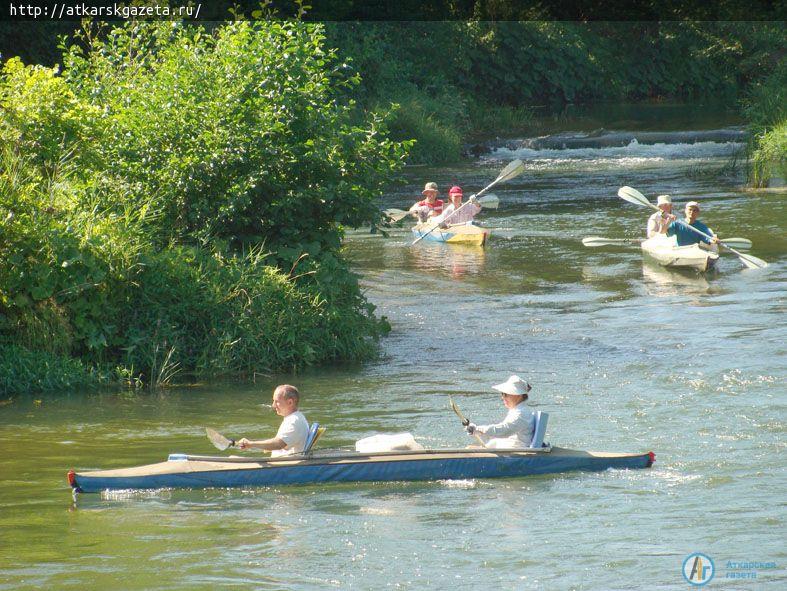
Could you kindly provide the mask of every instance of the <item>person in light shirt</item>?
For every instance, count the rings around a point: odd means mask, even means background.
[[[480,437],[487,448],[498,449],[518,449],[530,447],[535,428],[535,414],[527,409],[523,403],[528,400],[528,393],[532,387],[516,375],[512,375],[506,382],[491,387],[500,392],[502,401],[508,412],[502,422],[488,425],[477,425],[471,422],[466,426],[467,434]]]
[[[434,222],[445,226],[465,223],[470,221],[480,212],[482,208],[476,201],[474,196],[471,196],[467,204],[462,205],[463,193],[461,187],[457,186],[453,186],[449,191],[449,196],[451,203],[443,209],[443,213],[435,218]]]
[[[670,223],[676,219],[672,212],[672,201],[670,195],[659,195],[657,199],[657,206],[662,211],[653,213],[648,219],[647,230],[647,238],[652,238],[658,235],[666,235],[667,229]]]
[[[263,440],[250,440],[246,438],[240,439],[237,444],[239,448],[243,450],[253,449],[270,450],[273,457],[300,453],[304,451],[309,431],[309,425],[303,413],[298,410],[300,394],[296,387],[286,384],[277,387],[274,391],[272,401],[272,408],[278,415],[284,417],[275,437]]]

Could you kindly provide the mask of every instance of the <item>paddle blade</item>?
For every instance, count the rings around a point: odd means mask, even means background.
[[[210,428],[206,428],[206,434],[209,439],[214,446],[219,450],[223,451],[235,445],[235,442],[225,437],[216,431]]]
[[[411,212],[402,210],[397,209],[388,209],[383,212],[392,222],[397,222],[407,217]]]
[[[497,209],[499,206],[499,198],[494,194],[489,194],[481,197],[477,199],[477,203],[484,208],[491,209]]]
[[[463,415],[458,407],[449,395],[449,402],[450,406],[464,426],[470,423]]]
[[[741,261],[747,268],[754,269],[760,269],[764,268],[768,266],[767,262],[751,255],[741,253],[731,249],[738,256]]]
[[[642,242],[642,239],[614,239],[592,236],[583,238],[582,241],[583,245],[587,247],[597,247],[611,245],[621,245],[638,244]]]
[[[747,250],[751,248],[752,244],[751,240],[745,238],[733,237],[734,238],[729,238],[719,239],[722,245],[729,248],[742,249]]]
[[[618,196],[628,202],[635,204],[652,208],[658,210],[658,207],[649,202],[645,196],[637,190],[627,186],[623,186],[618,191]]]
[[[525,166],[521,159],[516,159],[507,165],[494,181],[496,183],[507,181],[519,175],[525,171]]]

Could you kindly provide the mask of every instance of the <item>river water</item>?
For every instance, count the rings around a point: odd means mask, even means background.
[[[501,207],[478,216],[493,232],[486,248],[420,243],[414,247],[406,224],[386,237],[360,232],[348,234],[346,251],[370,299],[394,326],[378,362],[310,371],[297,376],[258,376],[256,385],[205,385],[153,393],[75,393],[17,399],[0,408],[0,589],[601,589],[686,589],[681,567],[688,554],[701,552],[713,558],[717,574],[708,586],[729,589],[781,589],[786,587],[785,506],[785,293],[787,251],[785,194],[774,190],[744,191],[740,168],[731,167],[740,142],[712,142],[647,145],[635,143],[622,147],[540,150],[502,148],[460,168],[410,170],[408,185],[393,187],[381,206],[407,208],[426,180],[475,192],[490,182],[511,158],[523,158],[528,172],[495,189]],[[475,422],[493,422],[505,414],[499,398],[490,388],[514,372],[532,383],[531,407],[550,413],[547,440],[560,446],[601,451],[656,452],[656,465],[649,470],[576,473],[507,480],[359,484],[240,490],[168,491],[71,496],[64,477],[68,469],[114,468],[161,461],[169,452],[211,453],[202,429],[208,425],[230,435],[268,436],[279,422],[265,405],[276,382],[294,382],[303,390],[306,416],[328,426],[321,447],[345,446],[373,433],[410,432],[427,447],[455,447],[471,443],[447,405],[448,393]],[[650,197],[669,192],[679,204],[693,197],[703,205],[701,218],[721,236],[743,236],[755,241],[751,253],[772,263],[765,271],[746,270],[734,256],[724,255],[717,272],[705,276],[670,272],[645,262],[635,247],[584,248],[582,236],[642,237],[648,212],[615,197],[621,185],[631,185]],[[693,130],[690,116],[658,121],[657,129]],[[730,561],[776,564],[743,571],[730,568]],[[560,120],[560,130],[580,130],[586,122]],[[615,129],[637,130],[637,121]]]

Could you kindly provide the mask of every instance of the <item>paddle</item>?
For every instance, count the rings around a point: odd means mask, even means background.
[[[475,195],[477,201],[480,201],[480,196],[497,184],[514,178],[524,172],[525,168],[524,164],[520,159],[516,159],[507,165],[501,172],[495,180]],[[412,245],[416,244],[434,231],[439,226],[435,224],[429,231],[415,239],[412,243]],[[461,206],[444,219],[443,223],[447,222],[450,218],[467,205],[471,201],[468,201]]]
[[[639,244],[646,239],[641,238],[621,239],[615,239],[591,236],[582,239],[582,243],[587,247],[598,247],[612,245],[620,245]],[[724,244],[730,246],[741,249],[748,249],[752,247],[752,242],[745,238],[734,237],[724,239]]]
[[[216,431],[210,428],[206,428],[206,434],[209,439],[214,446],[219,450],[223,451],[231,447],[236,447],[236,441],[225,437]]]
[[[660,211],[657,206],[649,202],[645,196],[635,189],[625,186],[618,189],[618,196],[623,199],[631,203],[648,207]],[[768,266],[767,262],[751,255],[742,254],[724,242],[719,241],[720,244],[738,256],[739,260],[748,268],[764,268]],[[688,224],[684,224],[690,229],[696,233],[709,239],[713,239],[711,236]]]
[[[499,198],[493,194],[488,194],[476,200],[476,203],[487,209],[497,209],[499,206]],[[383,210],[384,214],[394,223],[403,219],[414,212],[394,208]]]
[[[465,418],[453,400],[451,396],[449,396],[449,402],[452,409],[459,418],[463,426],[466,427],[470,424],[469,420]],[[482,447],[487,447],[482,439],[478,434],[474,432],[473,435],[478,440]]]
[[[393,223],[400,221],[412,213],[412,212],[398,209],[392,208],[382,211]]]
[[[639,244],[645,239],[612,239],[608,238],[591,236],[583,238],[582,241],[583,245],[587,247],[597,247],[610,245],[629,244]]]

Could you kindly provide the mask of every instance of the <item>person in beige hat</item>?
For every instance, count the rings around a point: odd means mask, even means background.
[[[436,198],[439,193],[437,184],[434,182],[427,182],[422,193],[426,198],[414,204],[409,211],[413,213],[421,222],[425,222],[430,218],[442,214],[444,204],[443,200]]]
[[[706,225],[698,219],[700,208],[700,204],[696,201],[688,201],[685,206],[685,220],[680,220],[676,219],[669,224],[666,232],[667,236],[676,236],[678,246],[686,246],[694,244],[715,245],[719,242],[717,237],[713,231]],[[688,225],[710,236],[711,239],[706,238],[690,229]]]
[[[672,201],[670,195],[659,195],[657,199],[657,206],[662,211],[653,213],[649,218],[647,226],[647,238],[651,238],[657,235],[665,235],[669,224],[677,218],[672,213]]]
[[[523,403],[528,399],[528,393],[531,389],[531,385],[514,374],[505,382],[491,387],[500,392],[504,406],[509,410],[507,414],[501,423],[486,425],[476,425],[471,422],[465,427],[469,435],[479,435],[486,447],[500,449],[517,449],[529,447],[532,439],[535,427],[535,414],[528,410]]]

